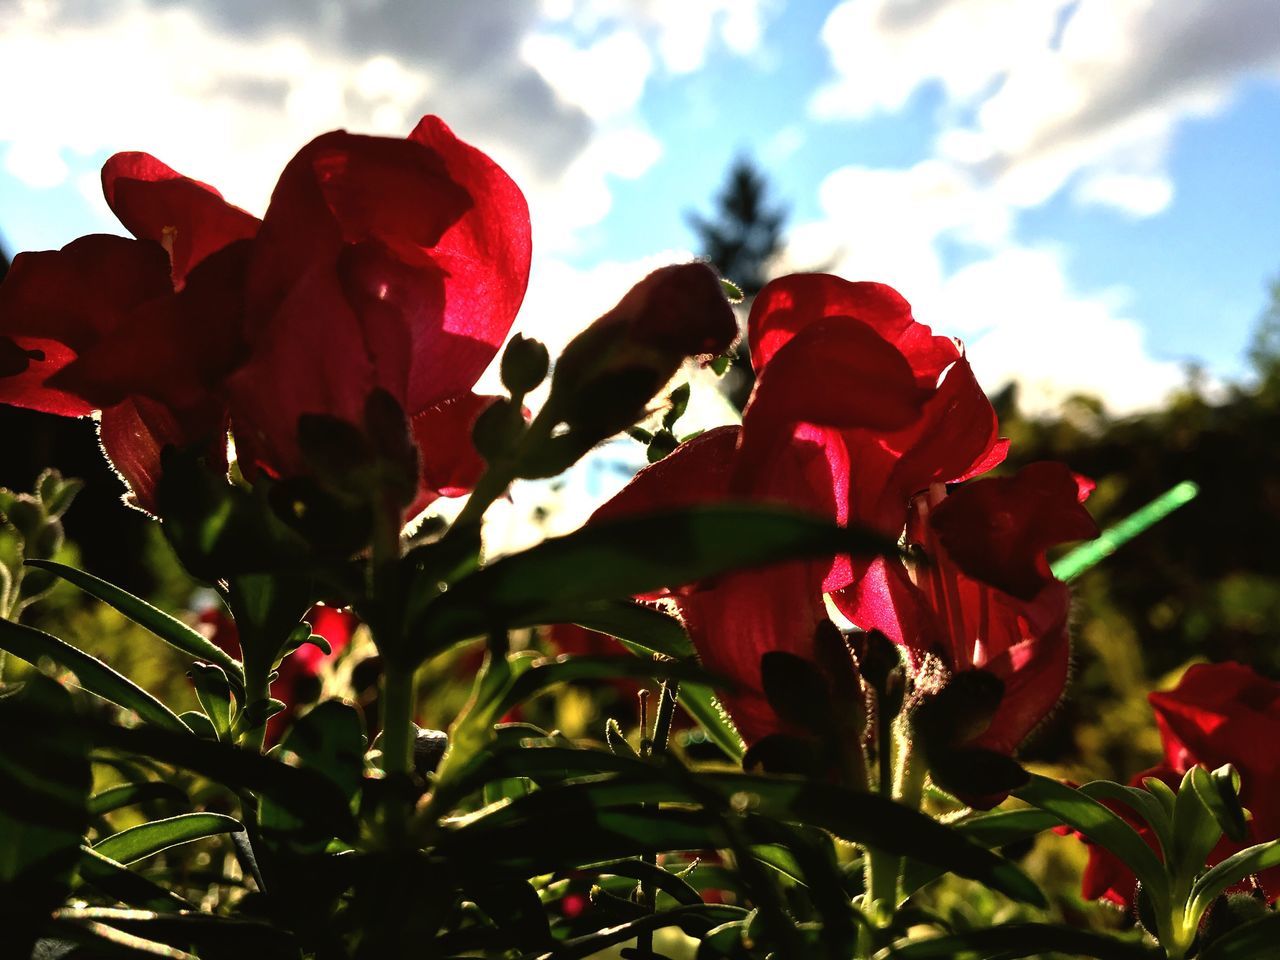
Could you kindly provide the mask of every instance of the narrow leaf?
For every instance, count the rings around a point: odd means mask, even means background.
[[[122,864],[133,863],[174,846],[215,835],[243,830],[243,825],[233,818],[215,813],[202,812],[181,814],[174,817],[140,824],[103,839],[93,846],[93,851]]]
[[[27,565],[47,570],[109,605],[159,638],[192,658],[218,664],[239,690],[243,691],[244,677],[241,664],[204,636],[184,623],[123,589],[80,569],[51,560],[27,560]]]
[[[89,847],[82,847],[79,868],[79,874],[82,881],[89,884],[120,902],[136,907],[161,913],[196,909],[193,905],[175,893],[130,870],[125,866]]]
[[[1217,864],[1204,873],[1194,884],[1187,912],[1193,921],[1198,919],[1216,897],[1233,885],[1253,874],[1280,865],[1280,839],[1255,845],[1240,851]]]
[[[1058,816],[1062,821],[1120,858],[1142,882],[1158,909],[1168,898],[1168,883],[1163,865],[1137,832],[1109,808],[1076,789],[1041,775],[1032,774],[1028,784],[1014,791],[1014,795],[1025,802]]]
[[[190,734],[189,728],[163,703],[100,660],[53,636],[31,627],[0,619],[0,647],[32,664],[38,663],[41,657],[47,657],[75,674],[80,684],[85,690],[121,707],[135,711],[144,721],[172,731]]]
[[[427,607],[412,628],[422,657],[457,641],[521,623],[546,622],[545,614],[570,605],[625,598],[665,587],[675,587],[731,570],[759,567],[808,556],[827,556],[845,553],[868,555],[896,552],[897,546],[873,532],[840,528],[810,515],[770,507],[718,505],[664,512],[593,525],[504,558],[463,579]]]
[[[154,780],[119,784],[105,789],[90,797],[88,805],[89,813],[94,816],[102,816],[129,805],[154,801],[188,802],[187,794],[176,786],[165,781]]]
[[[875,955],[877,960],[949,960],[969,952],[988,958],[1011,960],[1045,954],[1064,954],[1101,960],[1157,960],[1164,957],[1163,952],[1138,943],[1119,940],[1112,934],[1104,934],[1056,924],[1021,923],[1000,925],[946,936],[897,943]]]

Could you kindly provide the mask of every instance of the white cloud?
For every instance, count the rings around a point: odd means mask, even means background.
[[[1044,249],[1008,248],[984,260],[963,268],[945,282],[936,299],[937,316],[926,317],[942,332],[967,330],[968,355],[979,381],[990,391],[1010,381],[1018,382],[1020,408],[1033,414],[1054,412],[1070,395],[1082,393],[1100,397],[1112,414],[1126,414],[1159,406],[1186,381],[1181,364],[1154,358],[1141,326],[1125,314],[1123,291],[1081,294],[1069,288],[1060,254]]]
[[[641,30],[657,50],[664,68],[672,73],[689,73],[701,68],[712,50],[720,46],[739,56],[755,54],[761,46],[766,24],[782,7],[781,0],[553,0],[544,1],[543,12],[547,19],[570,25],[581,35],[590,35],[625,22]]]
[[[819,220],[798,225],[791,229],[783,265],[791,270],[828,269],[852,279],[874,279],[908,290],[934,290],[941,285],[945,271],[937,243],[942,238],[988,247],[1002,242],[1009,232],[1007,209],[977,189],[971,178],[956,166],[937,160],[925,160],[905,170],[851,166],[838,169],[824,179],[818,190],[822,216]]]
[[[1040,205],[1081,175],[1087,184],[1073,194],[1081,202],[1110,204],[1131,215],[1153,216],[1173,201],[1165,166],[1171,136],[1181,120],[1222,110],[1244,77],[1257,74],[1280,80],[1280,20],[1273,0],[943,0],[846,0],[833,11],[822,30],[837,77],[815,94],[810,111],[820,118],[860,117],[901,108],[925,83],[938,83],[946,97],[946,127],[936,145],[942,155],[968,165],[1007,203],[1018,208]]]
[[[1135,217],[1151,216],[1163,210],[1171,203],[1174,192],[1174,185],[1170,177],[1159,175],[1124,174],[1099,172],[1082,181],[1076,188],[1073,195],[1079,202],[1110,207],[1130,214]]]
[[[826,177],[819,190],[822,218],[793,228],[783,263],[788,270],[823,269],[854,280],[874,280],[895,286],[913,305],[915,316],[941,333],[962,337],[981,383],[990,391],[1017,380],[1024,411],[1047,413],[1075,392],[1102,397],[1110,411],[1119,414],[1157,406],[1185,380],[1179,364],[1154,358],[1140,325],[1127,315],[1123,291],[1081,292],[1068,280],[1068,267],[1059,251],[1021,246],[1011,237],[1008,208],[961,170],[935,158],[901,170],[846,167]],[[977,260],[951,273],[941,252],[944,243],[961,243]],[[1133,195],[1153,184],[1127,185]]]
[[[566,37],[547,33],[532,34],[523,41],[521,51],[523,58],[538,71],[564,101],[581,108],[591,117],[601,119],[622,115],[633,110],[640,98],[652,68],[652,57],[648,47],[635,31],[618,29],[582,48]]]

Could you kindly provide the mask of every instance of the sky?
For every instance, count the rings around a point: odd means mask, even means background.
[[[697,254],[687,212],[708,212],[733,158],[745,154],[760,164],[789,216],[780,270],[820,270],[893,284],[936,331],[963,338],[978,375],[989,391],[1017,378],[1025,407],[1044,412],[1074,392],[1093,392],[1117,415],[1155,407],[1198,366],[1213,383],[1246,379],[1248,339],[1280,266],[1280,15],[1273,0],[477,0],[465,4],[410,0],[0,0],[0,240],[9,252],[59,247],[85,232],[121,232],[101,198],[97,170],[116,150],[146,150],[259,215],[288,157],[313,136],[334,128],[404,136],[423,113],[434,113],[505,166],[531,199],[535,266],[518,329],[559,348],[651,268]]]

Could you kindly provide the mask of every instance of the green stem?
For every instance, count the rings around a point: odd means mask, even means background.
[[[381,702],[382,744],[382,767],[387,776],[400,775],[408,776],[412,772],[413,750],[414,672],[412,668],[401,669],[398,665],[390,661],[385,661]]]
[[[664,681],[660,687],[659,700],[652,737],[645,740],[641,745],[646,757],[659,756],[667,751],[679,689],[677,682]],[[637,937],[636,960],[653,960],[653,930],[646,930]],[[651,881],[646,880],[641,883],[641,903],[651,914],[656,908],[656,891]],[[657,862],[657,853],[645,853],[643,860],[656,868]]]
[[[258,702],[264,702],[270,698],[270,666],[247,659],[243,663],[245,678],[245,699],[243,707]],[[261,752],[265,743],[266,721],[242,732],[239,738],[240,745],[247,749]]]
[[[491,504],[504,494],[511,483],[516,478],[521,462],[549,437],[560,417],[549,400],[529,425],[520,442],[512,452],[487,464],[486,468],[453,524],[451,530],[477,526]]]
[[[867,851],[866,886],[867,894],[865,905],[868,917],[875,926],[883,928],[890,925],[899,903],[902,858],[870,848]],[[891,739],[893,764],[887,764],[883,748],[880,759],[881,781],[881,793],[913,809],[920,809],[926,771],[915,755],[910,741],[900,729],[897,737]],[[889,767],[895,771],[891,779],[888,774]],[[891,782],[891,788],[886,791],[885,782]]]

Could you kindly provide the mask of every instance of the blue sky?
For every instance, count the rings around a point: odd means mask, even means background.
[[[284,162],[307,138],[332,127],[403,134],[423,112],[436,112],[510,169],[532,199],[538,255],[522,328],[556,345],[619,297],[646,269],[694,251],[684,212],[707,209],[735,153],[747,152],[761,164],[791,215],[781,270],[833,264],[839,274],[894,283],[936,329],[965,338],[976,370],[990,389],[1015,376],[1032,408],[1046,409],[1076,389],[1099,393],[1117,413],[1157,404],[1194,361],[1220,381],[1247,376],[1243,355],[1270,278],[1280,273],[1280,22],[1272,0],[855,0],[821,3],[779,0],[481,0],[469,5],[376,0],[355,4],[306,0],[23,0],[0,3],[0,85],[12,92],[0,117],[0,236],[14,249],[57,247],[84,232],[117,229],[96,192],[96,168],[115,149],[145,149],[259,213]]]

